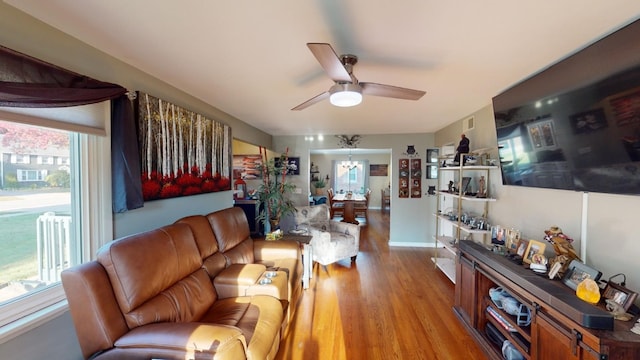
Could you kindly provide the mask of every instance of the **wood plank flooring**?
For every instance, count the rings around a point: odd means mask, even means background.
[[[454,285],[431,263],[432,249],[420,248],[389,247],[389,214],[376,210],[369,210],[369,223],[361,227],[360,252],[355,263],[346,260],[327,266],[326,270],[316,264],[310,286],[301,297],[294,315],[281,342],[276,360],[373,359],[459,359],[470,360],[486,358],[471,336],[465,330],[453,312]]]

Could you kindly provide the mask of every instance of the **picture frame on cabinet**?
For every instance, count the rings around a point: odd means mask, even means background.
[[[585,279],[589,278],[597,282],[602,274],[601,272],[597,270],[592,268],[581,262],[574,259],[571,262],[562,280],[565,285],[574,290],[576,290],[579,283]]]
[[[530,242],[526,239],[520,239],[520,240],[518,243],[516,250],[516,254],[521,257],[524,258],[524,256],[528,248],[528,242]]]
[[[626,312],[634,302],[638,294],[626,288],[619,284],[608,281],[603,291],[602,296],[604,299],[608,299],[623,307]]]
[[[527,248],[523,257],[523,262],[530,264],[532,262],[532,258],[534,254],[544,254],[544,251],[546,247],[546,244],[542,242],[534,240],[529,240],[527,247]]]
[[[507,251],[511,252],[515,252],[516,251],[519,244],[520,238],[520,233],[518,230],[514,229],[504,229],[505,233],[505,245],[507,249]]]
[[[500,243],[504,241],[503,231],[504,229],[499,225],[495,225],[491,226],[491,236],[492,242],[501,244]]]

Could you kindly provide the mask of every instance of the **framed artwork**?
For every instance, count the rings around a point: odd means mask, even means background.
[[[300,158],[298,157],[288,157],[288,166],[287,175],[300,175]],[[280,163],[281,161],[279,157],[275,157],[277,158],[274,158],[274,165],[277,167],[281,167]]]
[[[388,176],[388,164],[370,164],[369,175],[370,176]]]
[[[412,158],[411,161],[411,167],[410,171],[411,181],[411,198],[421,198],[422,192],[421,182],[422,178],[422,162],[420,158]]]
[[[629,309],[634,302],[638,294],[618,284],[609,281],[604,289],[602,294],[603,298],[608,299],[623,307],[625,311]]]
[[[426,152],[426,162],[429,163],[438,163],[439,149],[435,148],[431,148],[433,149],[427,149]]]
[[[563,278],[563,283],[572,289],[576,290],[579,283],[585,279],[589,278],[597,282],[602,274],[602,273],[597,270],[590,267],[577,260],[572,260]]]
[[[529,240],[527,247],[527,248],[523,257],[523,262],[531,264],[533,255],[538,254],[544,254],[544,249],[545,251],[546,244],[542,242],[534,240]]]
[[[138,91],[136,116],[141,166],[141,177],[143,197],[146,201],[201,194],[205,193],[231,190],[232,163],[231,150],[231,128],[227,125],[207,118],[201,115],[145,93]]]
[[[233,155],[233,179],[242,178],[240,179],[247,180],[260,179],[262,176],[260,169],[260,167],[262,164],[262,160],[259,154],[254,155]]]
[[[399,198],[410,198],[410,187],[409,183],[410,179],[409,178],[410,172],[409,159],[405,158],[401,158],[403,159],[399,159],[399,176],[398,174],[399,180],[398,187],[399,195],[398,193]]]
[[[426,179],[437,179],[438,177],[438,166],[436,165],[426,165]]]

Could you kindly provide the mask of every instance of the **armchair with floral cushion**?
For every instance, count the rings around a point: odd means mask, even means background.
[[[295,228],[308,230],[312,236],[311,242],[313,254],[313,260],[325,266],[343,259],[351,258],[354,262],[359,251],[359,245],[360,229],[358,225],[349,223],[330,220],[330,210],[328,204],[319,204],[321,205],[296,207],[295,220]]]

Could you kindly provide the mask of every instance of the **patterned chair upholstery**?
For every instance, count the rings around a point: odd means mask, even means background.
[[[351,258],[354,262],[359,251],[359,245],[360,229],[358,225],[343,222],[331,221],[329,217],[330,211],[328,204],[320,204],[322,205],[296,207],[295,224],[298,229],[306,229],[311,233],[312,237],[311,243],[313,252],[313,260],[324,266],[343,259]]]

